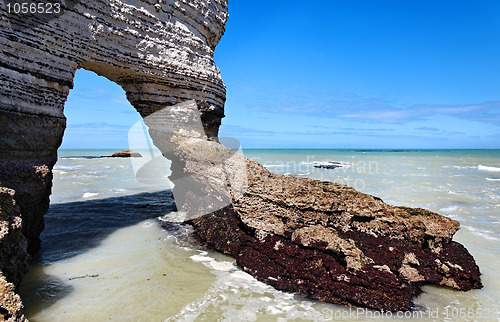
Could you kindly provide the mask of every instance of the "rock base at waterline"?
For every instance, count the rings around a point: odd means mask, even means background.
[[[297,293],[321,301],[388,311],[410,310],[415,306],[411,298],[420,292],[424,283],[438,284],[465,291],[482,287],[479,269],[470,253],[459,243],[452,241],[452,236],[459,228],[459,223],[451,219],[423,209],[392,206],[375,197],[361,193],[348,186],[306,178],[298,178],[273,174],[255,162],[248,160],[248,188],[243,197],[222,209],[189,221],[194,227],[196,235],[211,248],[235,257],[238,265],[258,279],[280,290]]]

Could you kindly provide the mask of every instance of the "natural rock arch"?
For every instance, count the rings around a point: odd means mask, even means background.
[[[12,200],[14,190],[30,252],[35,252],[40,246],[39,235],[43,227],[43,215],[48,209],[53,167],[65,128],[63,109],[76,70],[82,67],[121,85],[128,99],[144,118],[168,110],[171,105],[184,103],[166,118],[174,123],[175,134],[154,129],[155,121],[149,123],[153,141],[167,143],[163,150],[171,149],[185,174],[190,175],[190,198],[186,203],[194,217],[188,218],[199,238],[212,248],[235,257],[237,263],[255,277],[281,290],[297,292],[322,301],[367,307],[382,310],[410,310],[413,306],[412,297],[424,282],[445,285],[462,290],[481,288],[479,269],[466,249],[451,239],[460,226],[458,222],[427,210],[387,205],[380,199],[339,184],[311,179],[272,174],[262,166],[205,137],[216,137],[223,113],[225,89],[218,70],[212,59],[214,48],[222,35],[227,14],[227,2],[223,0],[98,0],[87,3],[68,0],[63,14],[52,19],[31,20],[7,13],[3,1],[0,20],[0,214],[9,220],[0,222],[2,234],[0,258],[15,261],[12,255],[25,245],[20,229],[19,210]],[[17,259],[19,271],[3,271],[0,282],[6,301],[20,303],[13,290],[25,267],[25,257]],[[189,121],[201,115],[202,125],[187,131],[177,115]],[[0,300],[0,314],[20,319],[20,312],[7,312],[5,303]],[[16,269],[16,265],[5,265],[1,269]],[[16,279],[6,284],[5,276]]]
[[[62,8],[63,15],[34,24],[39,17],[28,19],[8,13],[3,5],[0,18],[0,43],[2,47],[0,58],[1,83],[0,94],[0,161],[2,168],[11,170],[0,172],[0,185],[16,190],[16,199],[23,217],[23,231],[28,240],[29,253],[36,252],[40,247],[39,235],[43,228],[43,215],[48,209],[52,178],[51,170],[57,159],[57,149],[61,144],[66,122],[63,112],[66,99],[73,84],[73,78],[77,69],[82,68],[92,71],[120,85],[125,91],[128,99],[143,117],[168,106],[192,99],[196,99],[206,134],[210,137],[217,137],[225,99],[225,87],[213,59],[213,50],[223,34],[227,13],[227,1],[222,0],[170,1],[133,1],[104,0],[88,2],[79,2]]]

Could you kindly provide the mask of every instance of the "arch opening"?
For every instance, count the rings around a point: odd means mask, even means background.
[[[50,307],[57,302],[64,303],[74,293],[90,298],[100,294],[98,277],[107,278],[110,272],[127,271],[120,273],[132,280],[142,278],[134,272],[139,266],[130,265],[130,252],[138,256],[155,247],[155,252],[149,256],[150,265],[159,267],[146,269],[154,273],[165,268],[156,239],[150,236],[162,236],[161,222],[155,219],[176,211],[171,189],[173,184],[167,179],[170,162],[151,144],[146,144],[150,138],[147,130],[134,134],[134,128],[142,128],[142,118],[127,100],[120,86],[103,77],[81,68],[76,72],[74,89],[70,91],[64,110],[67,121],[67,125],[61,146],[58,150],[58,160],[52,169],[53,182],[50,208],[44,217],[45,227],[40,236],[41,247],[31,264],[29,271],[21,283],[19,291],[24,301],[26,317],[35,319],[44,318],[42,307]],[[151,181],[137,179],[136,173],[154,157],[156,161],[154,171],[161,180]],[[142,154],[142,158],[111,158],[112,153],[131,148]],[[89,284],[96,287],[95,291],[80,287],[77,281],[81,278],[89,278]],[[106,285],[111,292],[129,287],[123,282]],[[56,318],[59,311],[48,309],[46,313]],[[91,309],[83,307],[79,310],[80,314]]]
[[[126,98],[125,91],[117,84],[91,71],[80,69],[75,73],[74,87],[70,92],[64,107],[64,112],[67,122],[61,145],[58,150],[58,160],[53,169],[54,179],[51,203],[62,203],[109,198],[148,192],[154,192],[172,189],[172,184],[168,179],[170,161],[164,158],[158,160],[159,166],[154,169],[159,180],[153,181],[139,180],[136,173],[153,158],[161,156],[161,152],[152,144],[151,139],[140,115]],[[123,150],[133,150],[143,157],[117,158],[112,157],[113,153]],[[107,186],[111,183],[119,183],[121,188],[112,189]]]

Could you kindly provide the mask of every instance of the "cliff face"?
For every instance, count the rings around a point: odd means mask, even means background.
[[[15,201],[21,213],[22,235],[19,231],[15,236],[26,236],[28,253],[35,253],[40,247],[39,236],[44,227],[43,216],[48,209],[52,183],[52,169],[57,159],[57,150],[61,143],[66,123],[63,109],[77,69],[84,68],[107,78],[123,87],[130,102],[143,117],[156,111],[188,99],[196,99],[206,134],[211,137],[217,136],[225,100],[225,88],[218,69],[213,62],[213,50],[223,34],[227,13],[227,0],[145,0],[141,1],[117,0],[78,1],[66,0],[59,14],[16,14],[8,11],[7,1],[0,1],[0,186],[15,190]],[[17,274],[4,272],[6,279],[0,276],[4,298],[0,300],[2,307],[8,311],[15,298],[13,291],[25,271],[25,261],[18,257],[27,256],[26,249],[19,249],[20,255],[11,254],[7,247],[0,250],[1,265],[17,267]]]
[[[222,35],[227,17],[227,0],[163,1],[137,1],[101,0],[97,1],[69,1],[59,15],[16,15],[8,12],[5,3],[1,1],[0,20],[0,169],[0,186],[11,188],[16,191],[16,200],[21,209],[24,222],[23,231],[28,240],[30,253],[37,251],[40,244],[38,237],[43,228],[43,215],[48,209],[52,178],[51,170],[57,159],[57,149],[61,143],[66,122],[63,109],[76,69],[83,68],[93,71],[117,83],[123,87],[129,100],[142,116],[188,99],[195,99],[199,107],[205,131],[210,136],[217,136],[225,99],[225,87],[212,58],[214,49]]]

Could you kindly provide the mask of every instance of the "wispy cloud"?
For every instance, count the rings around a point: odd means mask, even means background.
[[[88,123],[72,124],[68,124],[67,128],[70,129],[83,129],[94,130],[98,129],[99,130],[105,130],[103,129],[110,130],[114,130],[127,131],[130,129],[130,125],[113,124],[105,122],[96,122],[92,123]]]
[[[67,101],[82,102],[96,102],[101,106],[106,105],[106,103],[109,103],[121,105],[131,106],[131,103],[127,99],[124,91],[120,90],[113,89],[104,89],[78,88],[78,90],[71,91]]]
[[[415,129],[417,130],[431,132],[437,132],[441,131],[440,129],[432,127],[420,127]]]
[[[500,101],[486,102],[474,104],[452,105],[435,105],[427,104],[413,105],[408,107],[391,105],[390,103],[378,100],[367,100],[365,101],[355,101],[347,107],[342,105],[342,109],[334,108],[339,105],[333,101],[327,108],[332,116],[360,121],[371,121],[385,123],[406,123],[419,120],[427,120],[432,117],[437,115],[452,116],[461,119],[491,123],[500,123]]]
[[[298,136],[323,136],[346,135],[367,136],[374,137],[378,136],[383,137],[393,135],[393,129],[381,129],[359,128],[343,128],[335,129],[319,126],[312,126],[299,129],[291,129],[269,130],[256,127],[245,127],[234,125],[223,125],[221,128],[221,135],[228,136],[278,136],[276,135],[293,137]]]
[[[465,104],[417,104],[405,105],[385,99],[366,97],[360,95],[304,91],[300,89],[286,89],[282,88],[266,93],[251,93],[251,100],[246,97],[233,99],[237,104],[251,110],[281,114],[302,114],[320,116],[324,118],[332,118],[374,123],[397,123],[401,124],[420,120],[424,121],[436,115],[450,116],[466,120],[500,124],[500,100]]]

